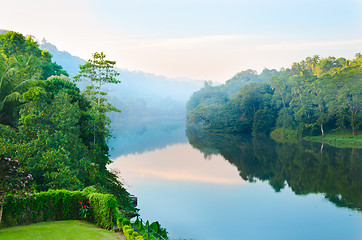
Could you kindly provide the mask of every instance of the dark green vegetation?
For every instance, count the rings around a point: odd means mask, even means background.
[[[36,239],[41,240],[61,240],[65,239],[70,240],[87,240],[92,239],[113,240],[117,240],[118,238],[115,233],[97,227],[92,224],[85,221],[72,220],[68,221],[45,222],[34,224],[26,226],[9,228],[0,230],[0,239],[5,240],[11,240],[15,239],[24,240],[32,240]]]
[[[118,202],[118,206],[125,210],[134,210],[129,201],[129,194],[118,180],[118,176],[106,170],[106,165],[110,163],[107,142],[110,137],[109,119],[106,113],[113,109],[107,102],[99,85],[95,86],[93,80],[88,91],[81,93],[79,89],[68,77],[62,67],[51,61],[51,55],[46,51],[39,49],[38,44],[30,37],[26,37],[16,32],[8,31],[4,34],[0,34],[0,155],[11,159],[19,161],[19,171],[31,174],[34,180],[30,183],[32,191],[45,191],[53,189],[81,190],[91,185],[100,193],[111,194],[115,196]],[[98,69],[99,66],[93,66],[97,74],[102,74],[102,69]],[[4,196],[6,192],[0,192],[0,197]],[[94,61],[102,62],[103,58]],[[109,67],[106,71],[111,71]]]
[[[323,135],[335,129],[349,130],[354,135],[361,131],[362,119],[361,109],[362,103],[362,54],[356,54],[356,58],[352,60],[330,57],[321,59],[317,56],[309,57],[305,60],[298,63],[294,63],[290,69],[283,69],[279,71],[266,69],[260,74],[250,70],[239,73],[224,84],[219,86],[213,86],[207,82],[203,88],[192,95],[187,104],[187,120],[189,125],[197,126],[209,131],[232,133],[251,133],[255,135],[263,134],[268,135],[273,131],[272,135],[278,137],[286,135],[291,138],[299,136]]]
[[[5,198],[5,202],[3,216],[3,220],[0,226],[7,227],[28,224],[39,222],[48,221],[70,220],[85,219],[103,228],[110,229],[113,227],[113,223],[117,217],[117,200],[113,195],[97,193],[94,188],[90,187],[80,191],[56,190],[50,190],[46,192],[42,192],[35,194],[32,196],[20,199],[12,195],[7,195]],[[86,209],[87,213],[80,211],[80,209]]]
[[[14,32],[8,32],[5,34],[0,34],[0,124],[6,124],[14,127],[19,117],[18,112],[22,94],[27,91],[30,85],[36,85],[38,79],[46,79],[53,75],[59,75],[63,74],[67,75],[65,71],[62,70],[62,67],[51,61],[51,55],[46,51],[40,49],[30,36],[26,38],[22,35]]]
[[[346,207],[360,211],[362,210],[362,149],[340,148],[336,148],[318,143],[302,141],[296,143],[284,142],[286,143],[276,142],[270,138],[262,137],[253,137],[249,135],[224,134],[200,131],[200,129],[190,127],[187,131],[187,135],[192,146],[204,153],[205,157],[214,154],[220,154],[233,165],[237,167],[239,174],[244,180],[252,182],[258,180],[267,181],[277,193],[287,185],[290,186],[294,193],[298,195],[306,195],[312,193],[320,193],[324,194],[325,198],[332,202],[337,206],[342,207]]]
[[[166,229],[162,228],[158,222],[157,221],[150,224],[148,220],[146,223],[145,223],[138,219],[134,222],[131,222],[129,219],[121,217],[117,219],[117,224],[118,228],[122,230],[125,236],[126,240],[151,240],[164,239],[168,239],[167,233]]]
[[[323,143],[327,143],[328,144],[336,147],[353,148],[362,148],[362,135],[360,134],[353,135],[349,132],[343,131],[338,131],[336,132],[331,132],[322,136],[309,136],[305,137],[306,140]]]

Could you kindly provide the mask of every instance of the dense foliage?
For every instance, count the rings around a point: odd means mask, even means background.
[[[221,86],[213,86],[206,82],[204,87],[192,95],[187,104],[187,116],[188,124],[200,126],[207,130],[236,133],[268,134],[275,129],[286,129],[295,132],[299,135],[324,135],[324,132],[339,128],[348,129],[354,134],[361,129],[362,121],[361,107],[362,103],[362,54],[356,54],[356,58],[352,60],[330,57],[321,59],[317,56],[307,58],[303,61],[293,64],[290,69],[272,70],[265,70],[259,75],[251,70],[241,72]]]
[[[117,202],[113,195],[106,194],[102,194],[83,191],[51,190],[50,191],[37,193],[32,197],[25,199],[21,199],[15,198],[11,195],[7,195],[4,210],[2,226],[13,226],[39,222],[45,221],[68,220],[72,220],[80,219],[80,208],[86,203],[89,207],[89,215],[87,218],[88,221],[93,222],[97,225],[110,230],[113,226],[113,222],[116,217],[116,212]]]
[[[77,86],[72,83],[60,66],[55,63],[51,62],[51,55],[46,51],[39,49],[38,44],[30,37],[25,37],[18,33],[9,31],[0,35],[0,154],[12,159],[18,160],[25,172],[33,176],[32,188],[37,191],[45,191],[49,189],[58,189],[79,190],[89,186],[95,186],[98,192],[114,194],[117,198],[119,204],[126,208],[131,208],[128,198],[129,194],[118,180],[118,176],[108,171],[105,166],[110,162],[108,151],[107,141],[110,136],[109,121],[99,90],[96,103],[91,93],[81,93]]]
[[[28,193],[29,189],[29,184],[33,179],[32,175],[28,174],[21,170],[19,165],[19,161],[15,160],[2,156],[0,156],[0,206],[4,205],[5,199],[5,194],[12,194],[20,199],[25,198],[32,195]],[[1,213],[0,216],[1,219]]]
[[[144,222],[138,218],[133,222],[132,222],[127,218],[119,217],[117,220],[117,224],[118,228],[122,230],[126,239],[127,240],[144,240],[165,239],[169,239],[168,234],[166,229],[161,227],[158,221],[154,222],[153,221],[150,225],[149,221]]]
[[[4,34],[0,34],[0,124],[5,124],[15,126],[17,120],[20,102],[21,102],[21,94],[25,92],[30,86],[36,84],[36,80],[45,79],[53,75],[68,75],[62,68],[62,67],[51,61],[51,55],[46,51],[39,49],[38,45],[31,36],[26,37],[19,33],[9,31]]]

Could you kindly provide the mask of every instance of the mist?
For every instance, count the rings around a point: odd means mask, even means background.
[[[118,68],[116,69],[120,74],[117,78],[122,82],[119,84],[111,84],[105,85],[105,89],[108,93],[108,98],[110,103],[122,111],[121,113],[110,113],[109,115],[112,121],[113,128],[128,123],[132,124],[152,121],[157,120],[182,120],[185,118],[186,110],[185,106],[192,93],[198,90],[203,86],[203,82],[195,80],[183,78],[174,79],[154,74],[137,71],[130,71]],[[84,64],[86,61],[67,52],[58,50],[57,47],[45,41],[39,46],[53,54],[53,61],[62,66],[69,74],[71,78],[78,73],[79,65]],[[84,82],[76,83],[82,90],[88,83]]]

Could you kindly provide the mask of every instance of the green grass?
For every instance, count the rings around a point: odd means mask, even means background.
[[[46,240],[87,240],[91,239],[114,240],[118,240],[117,235],[113,232],[100,228],[92,224],[85,221],[73,220],[68,221],[45,222],[24,226],[20,226],[2,229],[0,229],[0,239],[3,240]]]
[[[337,131],[339,132],[335,132],[329,133],[324,136],[320,136],[306,137],[304,138],[305,140],[318,142],[325,143],[331,145],[335,147],[346,148],[362,148],[362,134],[359,134],[353,135],[349,132],[343,131]]]

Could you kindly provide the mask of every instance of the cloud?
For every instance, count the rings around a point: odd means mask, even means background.
[[[230,78],[236,73],[249,68],[260,71],[264,68],[273,68],[290,67],[292,63],[304,59],[308,56],[317,54],[323,57],[332,56],[342,56],[348,58],[353,58],[355,53],[361,51],[362,39],[335,41],[300,41],[286,40],[276,36],[250,35],[215,35],[196,37],[147,39],[130,37],[125,39],[120,39],[119,44],[113,48],[123,59],[122,63],[129,69],[153,72],[173,77],[184,76],[191,78],[212,80],[222,82]]]
[[[317,19],[305,16],[303,9],[309,9],[311,5],[300,1],[295,2],[282,0],[268,4],[266,0],[254,1],[202,1],[177,1],[177,3],[170,1],[112,1],[113,3],[96,0],[59,1],[51,0],[3,0],[0,15],[1,28],[18,31],[24,34],[30,34],[40,39],[44,37],[59,48],[86,59],[95,51],[104,51],[110,59],[117,61],[118,67],[160,74],[172,77],[183,77],[224,82],[238,72],[249,68],[261,71],[264,67],[271,68],[289,67],[295,61],[299,61],[308,56],[318,54],[323,57],[332,56],[341,56],[353,59],[355,52],[361,52],[361,34],[357,30],[361,25],[361,17],[357,14],[362,5],[351,1],[343,2],[333,1],[326,5],[319,3],[313,11]],[[302,7],[298,13],[291,11],[298,6]]]

